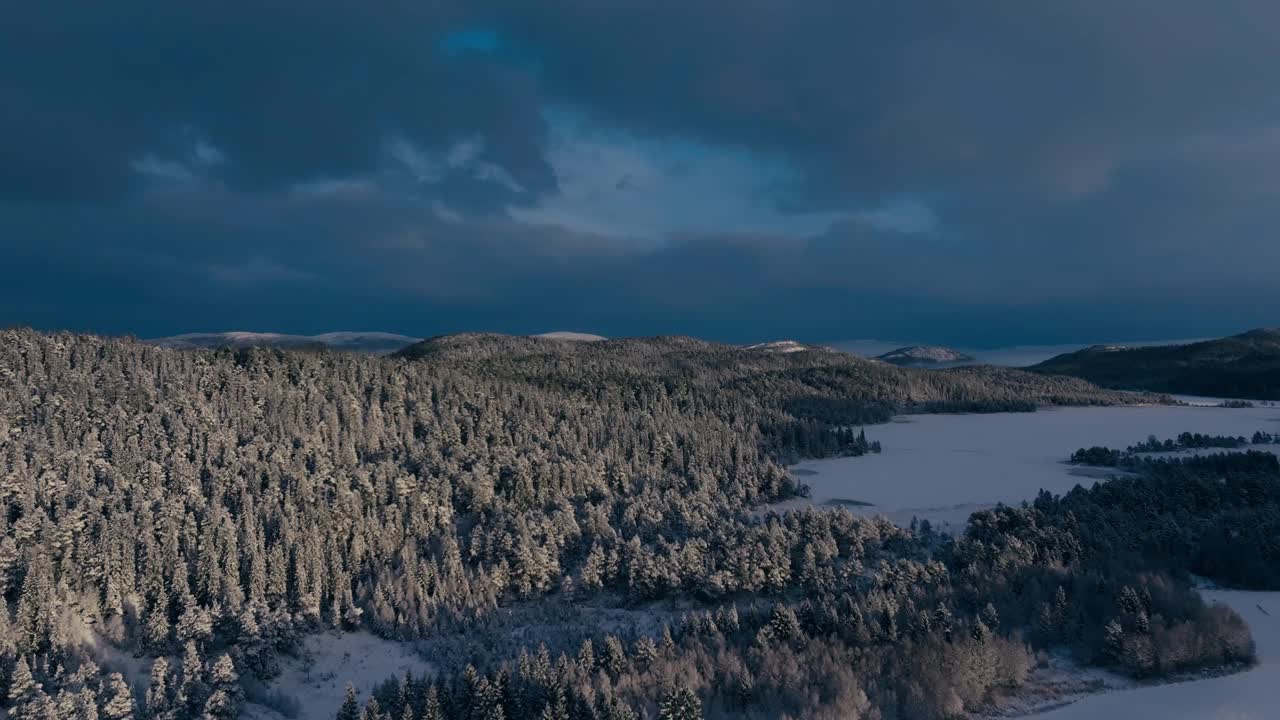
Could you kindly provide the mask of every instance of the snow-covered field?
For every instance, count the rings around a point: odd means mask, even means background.
[[[403,677],[408,672],[420,676],[430,671],[430,665],[415,653],[411,645],[382,639],[365,632],[350,632],[345,634],[326,633],[307,637],[302,657],[284,659],[282,673],[270,683],[268,690],[290,698],[297,704],[295,716],[298,720],[333,717],[344,700],[346,684],[351,683],[358,692],[362,705],[370,689],[393,676]],[[243,718],[255,720],[281,720],[287,716],[259,704],[247,703],[242,713]]]
[[[1202,592],[1208,600],[1228,605],[1248,623],[1257,647],[1258,665],[1245,672],[1193,681],[1112,691],[1083,697],[1063,707],[1035,716],[1039,720],[1137,720],[1147,718],[1166,720],[1274,720],[1280,717],[1280,593],[1210,590]]]
[[[1280,432],[1280,407],[1243,408],[1146,406],[1114,408],[1058,408],[1029,413],[1008,413],[969,415],[915,415],[898,417],[890,424],[866,427],[868,439],[882,442],[882,454],[801,462],[791,469],[796,478],[811,488],[810,504],[845,502],[851,511],[866,515],[882,514],[896,522],[907,524],[913,516],[927,519],[941,528],[962,528],[970,512],[1002,502],[1008,504],[1034,499],[1040,488],[1058,494],[1107,476],[1109,472],[1069,465],[1063,461],[1077,448],[1099,445],[1123,448],[1153,435],[1163,439],[1187,432],[1252,436],[1255,431]],[[803,505],[807,501],[791,501],[773,506],[778,509]]]

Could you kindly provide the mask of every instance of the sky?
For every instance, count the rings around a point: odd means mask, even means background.
[[[444,0],[89,3],[0,2],[0,324],[154,337],[184,332],[382,330],[421,336],[467,330],[523,333],[570,329],[609,335],[689,334],[718,340],[910,338],[970,347],[1213,336],[1280,322],[1280,91],[1279,4],[1272,0],[864,1],[858,0]]]

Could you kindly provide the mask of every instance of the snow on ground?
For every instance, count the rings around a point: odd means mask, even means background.
[[[812,490],[809,500],[792,500],[770,506],[779,510],[806,505],[842,505],[861,515],[883,514],[896,523],[908,524],[913,516],[927,519],[941,529],[959,530],[972,512],[999,503],[1013,504],[1033,499],[1041,488],[1060,495],[1078,484],[1088,485],[1116,471],[1072,466],[1064,462],[1075,449],[1097,445],[1123,448],[1154,435],[1162,439],[1188,432],[1250,436],[1256,431],[1280,432],[1280,407],[1229,408],[1186,406],[1046,408],[1034,413],[899,416],[889,424],[866,427],[868,439],[882,442],[883,452],[854,458],[837,458],[802,462],[792,468],[793,475]],[[1280,446],[1266,447],[1280,452]]]
[[[786,354],[798,352],[803,352],[809,349],[806,346],[793,340],[778,340],[774,341],[753,344],[745,346],[744,349],[749,350],[771,353],[779,353]]]
[[[975,715],[973,719],[982,718],[986,719],[1026,717],[1064,706],[1085,696],[1121,689],[1137,688],[1138,683],[1131,679],[1101,668],[1081,666],[1066,653],[1039,653],[1037,665],[1028,677],[1024,685],[1013,694],[997,698],[988,709]]]
[[[1280,433],[1280,407],[1231,408],[1150,406],[1122,408],[1065,408],[1026,413],[903,416],[886,425],[868,427],[868,437],[883,444],[883,454],[805,462],[792,468],[797,478],[811,486],[810,504],[840,504],[859,514],[882,514],[904,524],[915,515],[957,530],[974,510],[1000,502],[1011,503],[1032,499],[1041,487],[1057,493],[1108,474],[1068,465],[1063,460],[1081,446],[1104,445],[1121,448],[1155,435],[1161,439],[1185,432],[1247,436],[1258,430]],[[1258,647],[1259,666],[1239,674],[1173,684],[1120,689],[1126,683],[1099,671],[1062,667],[1061,682],[1043,689],[1072,703],[1035,716],[1047,720],[1126,720],[1155,717],[1165,720],[1270,720],[1280,718],[1280,594],[1212,590],[1205,593],[1210,600],[1227,603],[1249,623]],[[432,668],[407,645],[377,638],[367,633],[322,634],[306,638],[306,659],[286,659],[283,672],[268,688],[298,702],[297,718],[331,718],[343,700],[346,683],[351,682],[365,699],[369,689],[393,675],[422,674]],[[243,717],[255,720],[282,720],[285,716],[262,705],[248,704]]]
[[[553,331],[534,336],[541,338],[559,340],[587,342],[594,342],[603,341],[607,339],[606,337],[594,334],[569,331]]]
[[[342,634],[330,633],[308,636],[305,641],[305,651],[297,658],[284,659],[282,673],[269,684],[268,691],[291,697],[297,704],[296,719],[332,718],[344,700],[346,684],[350,683],[358,690],[361,705],[371,689],[393,675],[403,677],[408,671],[418,676],[431,671],[431,666],[415,653],[411,645],[382,639],[366,632],[351,632]],[[241,717],[255,720],[280,720],[286,716],[262,705],[247,703]]]
[[[775,510],[807,504],[839,505],[862,515],[882,514],[902,524],[916,515],[953,532],[961,529],[970,512],[1001,502],[1011,504],[1032,499],[1041,488],[1058,493],[1115,473],[1112,469],[1081,468],[1063,462],[1075,449],[1097,445],[1123,448],[1154,435],[1162,439],[1188,432],[1216,435],[1251,436],[1255,431],[1280,432],[1280,407],[1224,408],[1204,399],[1188,398],[1192,405],[1109,408],[1057,408],[1032,413],[900,416],[888,425],[867,427],[868,438],[882,442],[883,454],[803,462],[792,468],[794,476],[811,487],[811,498],[774,505]],[[1002,713],[1037,707],[1036,720],[1127,720],[1145,718],[1168,720],[1280,720],[1280,593],[1204,590],[1205,599],[1232,607],[1248,623],[1257,646],[1258,666],[1237,674],[1162,685],[1138,686],[1104,672],[1071,667],[1069,663],[1052,664],[1026,698],[1014,698]],[[1280,445],[1257,447],[1280,453]]]
[[[1257,647],[1258,664],[1254,668],[1235,674],[1192,681],[1112,691],[1083,697],[1065,706],[1034,716],[1039,720],[1126,720],[1144,718],[1159,718],[1163,720],[1274,720],[1280,717],[1280,592],[1254,592],[1219,590],[1202,591],[1207,600],[1224,604],[1232,608],[1248,623]]]

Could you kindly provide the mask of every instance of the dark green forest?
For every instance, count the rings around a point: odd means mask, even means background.
[[[269,681],[306,633],[361,628],[388,638],[427,642],[438,676],[393,680],[365,707],[333,708],[343,718],[584,718],[789,717],[946,718],[978,707],[1024,681],[1037,648],[1065,647],[1081,660],[1144,677],[1245,662],[1252,656],[1247,630],[1229,611],[1205,607],[1187,585],[1187,571],[1231,581],[1274,559],[1271,545],[1246,545],[1214,531],[1229,509],[1233,522],[1273,523],[1277,469],[1250,454],[1219,459],[1211,471],[1232,477],[1213,506],[1194,503],[1208,469],[1189,461],[1166,472],[1188,490],[1153,510],[1137,486],[1128,494],[1104,486],[975,515],[959,540],[834,510],[761,515],[756,508],[803,492],[783,467],[797,458],[858,454],[873,447],[875,424],[898,412],[1031,410],[1049,404],[1112,404],[1138,401],[1075,379],[980,367],[941,371],[901,369],[830,351],[759,353],[680,337],[586,343],[480,335],[434,338],[392,357],[263,349],[175,351],[119,339],[13,330],[0,333],[0,583],[7,610],[0,618],[0,681],[9,718],[230,718]],[[652,630],[596,634],[594,618],[611,607],[652,612]],[[152,663],[149,683],[131,688],[101,650],[106,646]],[[1177,524],[1178,552],[1143,549],[1157,515]],[[1117,537],[1080,525],[1093,507],[1129,535]],[[1212,543],[1232,543],[1232,567],[1206,567]],[[537,637],[538,621],[555,616],[581,630]],[[501,619],[513,613],[535,631],[513,644]]]
[[[1057,356],[1029,368],[1033,372],[1081,377],[1104,387],[1227,398],[1245,398],[1259,400],[1280,400],[1280,328],[1255,330],[1229,337],[1181,345],[1122,348],[1096,346]]]

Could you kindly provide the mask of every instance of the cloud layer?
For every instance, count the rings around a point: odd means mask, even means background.
[[[373,327],[422,335],[462,329],[532,331],[564,327],[614,334],[684,332],[738,341],[786,335],[815,340],[890,334],[972,344],[1214,334],[1275,321],[1280,311],[1280,245],[1273,238],[1280,210],[1280,97],[1270,89],[1280,64],[1280,5],[1250,0],[1027,3],[674,2],[386,2],[373,7],[334,2],[88,5],[56,1],[0,7],[0,304],[0,322],[143,334],[236,328],[304,332]]]

